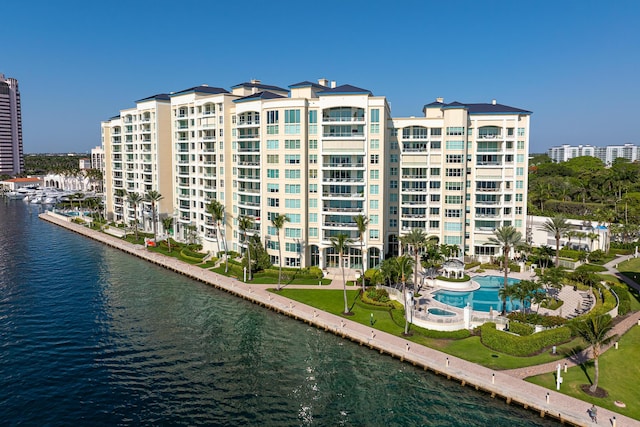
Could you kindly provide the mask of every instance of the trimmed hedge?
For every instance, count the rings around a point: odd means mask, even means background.
[[[540,325],[546,328],[550,328],[564,325],[568,322],[565,318],[558,316],[546,316],[531,312],[532,313],[512,312],[507,315],[508,318],[513,321],[533,325]]]
[[[207,254],[196,252],[193,251],[188,248],[183,248],[180,252],[180,256],[185,259],[197,262],[201,262]]]
[[[581,265],[574,270],[577,272],[590,272],[595,273],[604,272],[608,270],[603,266],[601,265],[590,264],[583,264]]]
[[[490,349],[514,356],[523,357],[529,356],[540,353],[546,348],[569,341],[572,336],[572,332],[570,328],[565,326],[547,330],[527,336],[518,336],[502,331],[496,329],[495,323],[484,323],[481,329],[481,342]]]
[[[622,316],[627,314],[631,309],[631,305],[630,294],[627,288],[623,286],[619,285],[615,285],[610,288],[615,292],[619,299],[618,314]]]
[[[450,278],[443,276],[437,276],[436,279],[439,280],[449,282],[466,282],[471,280],[470,276],[469,276],[465,274],[463,278]]]
[[[517,322],[510,322],[509,325],[509,331],[520,336],[527,336],[533,334],[533,333],[535,329],[533,326],[523,323]]]

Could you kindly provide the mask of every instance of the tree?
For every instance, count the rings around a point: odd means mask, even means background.
[[[339,253],[339,260],[342,271],[343,283],[344,306],[344,310],[343,314],[347,315],[350,314],[347,297],[346,288],[346,283],[344,269],[344,265],[343,258],[345,251],[348,251],[349,247],[353,242],[346,234],[341,233],[336,236],[331,237],[330,240],[331,246],[333,247],[334,251]]]
[[[542,230],[553,235],[556,241],[556,255],[555,264],[557,268],[559,265],[559,260],[560,240],[563,235],[570,229],[570,225],[564,217],[560,215],[548,219],[540,228]]]
[[[509,254],[512,248],[514,248],[520,244],[522,240],[522,235],[515,227],[508,225],[510,226],[504,226],[499,228],[494,231],[494,235],[487,240],[489,244],[501,247],[503,255],[504,285],[505,291],[508,285],[508,276]],[[503,298],[503,304],[502,315],[506,315],[506,298]]]
[[[251,243],[249,237],[248,239],[247,231],[253,229],[254,224],[254,220],[250,217],[244,215],[239,217],[238,222],[238,226],[240,230],[244,236],[245,243],[247,244],[248,266],[248,280],[251,281],[252,279],[251,253]]]
[[[162,219],[162,221],[163,227],[167,235],[167,239],[168,249],[170,253],[171,251],[171,245],[169,231],[173,224],[173,218],[170,216],[168,216]]]
[[[592,348],[592,354],[594,361],[595,374],[593,382],[589,389],[590,393],[595,393],[598,387],[599,375],[599,365],[598,360],[601,353],[602,346],[606,345],[613,340],[615,336],[608,336],[613,327],[611,318],[608,314],[589,318],[577,324],[576,329],[578,333]]]
[[[144,195],[144,200],[151,203],[152,213],[152,225],[154,236],[154,243],[158,242],[157,241],[157,233],[156,210],[156,203],[163,199],[163,196],[159,192],[154,190],[150,190]]]
[[[279,270],[277,290],[280,291],[282,272],[282,255],[281,234],[280,232],[283,227],[285,223],[290,221],[289,217],[285,214],[278,214],[272,218],[271,222],[273,227],[276,228],[278,237],[279,262]]]
[[[360,214],[354,217],[358,231],[361,249],[362,265],[362,291],[365,292],[365,270],[366,272],[364,245],[364,235],[368,227],[369,219],[364,215]]]
[[[411,275],[413,267],[414,261],[409,256],[404,255],[399,257],[395,258],[396,268],[400,278],[402,285],[402,290],[405,309],[405,327],[404,334],[408,335],[409,314],[412,308],[410,303],[407,299],[406,290],[406,282],[407,278]],[[414,289],[416,285],[414,282]]]
[[[400,240],[404,244],[412,247],[414,254],[414,286],[417,286],[418,281],[417,277],[418,271],[418,260],[422,249],[430,243],[435,241],[435,237],[427,237],[423,230],[418,228],[413,228],[409,234],[402,236]]]
[[[137,209],[138,205],[143,199],[142,195],[138,193],[130,192],[127,196],[127,200],[130,205],[134,207],[134,222],[133,220],[134,226],[135,236],[136,242],[138,239],[138,220]]]
[[[211,215],[213,223],[215,224],[217,236],[216,241],[218,248],[218,253],[221,253],[220,240],[222,237],[220,226],[221,223],[225,224],[225,206],[219,201],[213,198],[208,205],[206,209],[208,214]],[[225,250],[225,273],[228,272],[228,255],[227,246],[223,239],[223,246]]]
[[[591,232],[587,234],[587,238],[589,239],[590,243],[590,251],[593,251],[593,242],[599,240],[599,236],[598,233]]]

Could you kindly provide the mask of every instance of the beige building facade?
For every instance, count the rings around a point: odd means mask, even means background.
[[[304,81],[285,88],[265,85],[255,80],[232,87],[230,91],[205,85],[138,101],[135,108],[120,111],[119,115],[102,123],[107,213],[116,221],[132,221],[133,209],[116,191],[136,192],[159,191],[164,197],[159,214],[174,217],[174,237],[185,241],[195,235],[205,250],[218,251],[226,240],[228,250],[245,251],[245,237],[237,225],[240,217],[249,217],[254,223],[250,235],[258,234],[273,263],[291,267],[316,265],[323,268],[339,266],[339,255],[332,250],[330,238],[344,233],[353,241],[344,266],[356,270],[377,266],[385,257],[399,254],[398,238],[417,227],[468,254],[485,259],[500,252],[486,244],[494,229],[504,225],[513,225],[525,234],[527,171],[530,112],[494,103],[481,104],[444,103],[442,99],[424,106],[422,117],[393,118],[386,98],[365,89],[321,79],[317,82]],[[220,237],[206,207],[215,199],[225,206],[226,220]],[[362,238],[364,254],[354,217],[364,214],[370,222]],[[287,215],[288,220],[279,233],[270,222],[277,215]],[[149,230],[153,227],[144,218],[146,205],[137,218]]]

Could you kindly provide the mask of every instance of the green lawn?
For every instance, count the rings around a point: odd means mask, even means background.
[[[556,355],[552,355],[550,351],[530,357],[516,357],[497,352],[486,347],[480,342],[480,338],[476,336],[460,339],[433,338],[433,332],[410,324],[410,331],[414,334],[406,338],[411,341],[479,364],[496,370],[510,369],[540,364],[560,359],[568,355],[575,347],[579,350],[584,347],[578,339],[559,346]],[[404,320],[402,310],[391,310],[385,307],[373,306],[362,302],[358,297],[358,290],[348,290],[347,295],[349,308],[353,312],[353,316],[344,316],[350,320],[366,325],[370,324],[371,313],[375,314],[373,328],[395,335],[400,336],[404,333]],[[286,289],[281,290],[279,294],[288,298],[336,315],[342,315],[344,309],[343,290],[322,290]],[[441,333],[453,337],[455,333]]]
[[[595,398],[588,395],[579,388],[583,384],[591,384],[594,372],[593,365],[591,361],[586,368],[586,373],[582,366],[568,369],[567,374],[563,374],[564,379],[560,392],[628,416],[635,419],[640,419],[640,408],[637,404],[640,399],[640,388],[638,384],[640,380],[640,364],[636,363],[636,358],[640,349],[640,327],[635,326],[619,339],[619,350],[612,348],[603,354],[599,359],[600,371],[599,387],[605,389],[609,395],[605,398]],[[550,389],[555,389],[555,373],[550,373],[529,378],[526,380]],[[628,407],[620,408],[613,404],[617,400],[624,402]]]

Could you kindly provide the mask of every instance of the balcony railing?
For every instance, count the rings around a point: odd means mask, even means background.
[[[364,167],[364,163],[323,163],[323,167],[326,168],[360,168]]]

